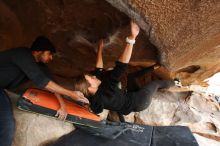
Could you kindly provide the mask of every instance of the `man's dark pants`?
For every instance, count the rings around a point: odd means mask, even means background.
[[[3,89],[0,88],[0,145],[3,146],[11,146],[12,144],[13,139],[14,135],[15,127],[15,122],[12,109],[12,105],[10,100],[8,96]]]

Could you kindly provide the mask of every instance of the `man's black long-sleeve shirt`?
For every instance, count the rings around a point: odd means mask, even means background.
[[[29,48],[14,48],[16,49],[5,50],[7,51],[0,52],[0,88],[6,89],[15,88],[19,86],[22,83],[28,80],[29,79],[33,81],[36,85],[43,88],[47,85],[50,80],[39,67],[38,62],[37,64]]]
[[[120,81],[122,76],[126,70],[126,69],[128,65],[125,63],[123,63],[118,61],[117,60],[116,65],[113,70],[109,71],[108,76],[106,77],[102,77],[102,70],[98,69],[94,72],[94,76],[95,75],[102,81],[97,91],[94,96],[89,97],[90,102],[91,104],[91,108],[95,113],[99,113],[103,111],[103,109],[107,109],[111,110],[116,111],[123,114],[127,114],[131,112],[132,105],[131,101],[132,102],[127,95],[127,93],[119,88],[118,85],[118,84]]]

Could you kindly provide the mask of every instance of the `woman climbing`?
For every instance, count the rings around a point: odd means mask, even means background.
[[[104,109],[108,109],[119,113],[125,115],[131,112],[136,112],[141,111],[145,109],[150,105],[152,96],[159,88],[167,88],[175,85],[174,80],[157,80],[153,81],[146,85],[140,88],[135,91],[127,91],[123,90],[118,87],[118,83],[120,82],[121,78],[125,72],[132,54],[133,46],[135,44],[135,40],[140,30],[138,26],[135,22],[131,21],[130,26],[131,24],[131,34],[126,39],[126,45],[124,50],[120,57],[116,62],[116,66],[110,71],[108,77],[103,77],[101,73],[103,66],[95,66],[100,69],[96,70],[95,75],[87,74],[82,75],[75,80],[74,89],[80,91],[90,100],[90,106],[91,110],[95,113],[101,113]]]

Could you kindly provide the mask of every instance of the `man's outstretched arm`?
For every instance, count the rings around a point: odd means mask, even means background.
[[[58,93],[59,94],[68,96],[77,101],[84,102],[82,103],[86,103],[88,104],[89,102],[87,98],[85,97],[84,96],[81,92],[77,91],[73,91],[66,89],[52,81],[49,81],[45,88],[50,91],[54,93]]]

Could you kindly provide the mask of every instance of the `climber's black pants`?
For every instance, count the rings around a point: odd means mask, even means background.
[[[139,91],[133,92],[128,92],[127,94],[132,101],[133,109],[134,112],[138,112],[143,110],[147,108],[150,104],[152,99],[153,94],[156,93],[157,90],[161,88],[167,88],[175,85],[173,80],[154,80],[138,90]]]
[[[8,96],[3,89],[0,88],[0,145],[3,146],[11,146],[12,144],[13,139],[14,135],[15,127],[15,122],[12,109],[12,105],[10,100]]]
[[[145,75],[145,74],[149,73],[153,71],[153,66],[151,67],[145,68],[136,72],[130,73],[127,75],[127,88],[126,86],[128,92],[133,91],[131,92],[139,90],[140,88],[138,84],[137,83],[137,78],[138,78]]]
[[[127,79],[128,79],[127,84],[127,95],[128,95],[130,100],[132,100],[133,110],[134,111],[136,112],[141,111],[145,109],[150,105],[153,94],[159,89],[162,88],[168,88],[175,85],[173,80],[155,80],[145,85],[144,87],[140,88],[138,84],[137,83],[136,79],[152,71],[153,71],[153,66],[151,67],[142,69],[142,70],[132,73],[128,74]]]

